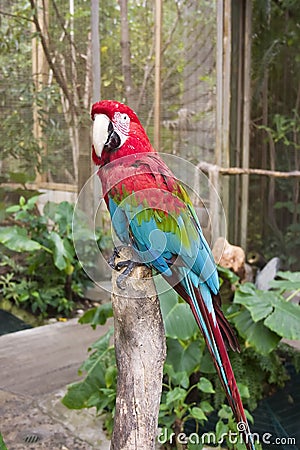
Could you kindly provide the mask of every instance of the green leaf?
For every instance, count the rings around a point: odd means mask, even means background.
[[[53,251],[53,258],[55,266],[61,271],[66,269],[67,267],[67,262],[70,258],[70,255],[68,249],[65,245],[65,241],[61,238],[59,234],[54,231],[52,231],[49,236],[49,240],[53,243],[54,248]]]
[[[13,205],[11,206],[7,208],[6,207],[6,212],[10,213],[14,213],[20,211],[21,207],[20,209],[20,205]]]
[[[59,225],[59,229],[60,233],[64,233],[68,234],[71,232],[73,217],[74,208],[73,204],[70,203],[66,201],[63,201],[57,205],[57,207],[55,215],[55,222]]]
[[[218,415],[221,419],[225,419],[227,420],[231,418],[233,413],[232,412],[231,408],[227,405],[224,405],[224,403],[218,413]]]
[[[201,359],[201,345],[200,341],[192,341],[188,346],[184,346],[179,342],[175,339],[167,338],[167,346],[168,350],[167,353],[166,364],[172,365],[175,372],[186,372],[188,376],[195,371],[198,366]]]
[[[300,340],[300,309],[298,305],[286,301],[278,292],[272,291],[263,291],[257,290],[251,285],[247,283],[237,290],[234,299],[234,303],[244,305],[250,313],[254,322],[263,322],[265,326],[278,335],[287,339]],[[244,338],[250,341],[249,336],[251,333],[251,338],[256,340],[256,344],[259,344],[253,332],[260,329],[251,327],[248,322],[249,329],[248,332],[241,322],[243,317],[237,316],[235,322],[238,329]],[[289,279],[297,280],[299,276],[288,273]]]
[[[202,391],[202,392],[209,393],[214,393],[215,391],[211,382],[207,378],[203,377],[202,376],[197,384],[198,389]]]
[[[27,201],[27,204],[29,209],[33,209],[34,208],[36,204],[38,199],[39,199],[40,194],[30,197]]]
[[[265,319],[264,324],[274,332],[283,337],[287,339],[296,340],[300,340],[300,309],[299,305],[293,303],[287,302],[281,298],[272,297],[271,299],[273,307],[272,313]]]
[[[216,435],[217,441],[221,441],[228,432],[228,425],[227,425],[221,420],[219,420],[216,425]]]
[[[189,440],[187,446],[187,450],[201,450],[203,447],[203,445],[200,438],[198,440],[196,436],[192,436]],[[191,442],[191,439],[194,441],[198,441],[196,442]]]
[[[183,402],[185,400],[187,393],[188,392],[184,389],[180,387],[175,387],[175,388],[167,392],[166,399],[166,404],[169,405],[172,403],[180,401],[181,402]]]
[[[23,184],[23,185],[28,182],[32,182],[33,181],[35,177],[32,175],[30,175],[26,172],[9,172],[9,177],[11,181],[11,182]]]
[[[245,386],[247,385],[241,383],[237,383],[239,392],[241,397],[241,398],[246,399],[250,398],[250,394],[249,391],[248,386]]]
[[[212,358],[210,354],[207,349],[207,351],[204,351],[204,353],[201,359],[200,364],[200,372],[203,373],[215,373],[216,371]]]
[[[19,203],[22,208],[26,203],[25,197],[23,196],[21,196],[19,200]]]
[[[4,442],[1,432],[0,433],[0,450],[7,450],[7,448]]]
[[[29,238],[26,229],[16,226],[10,226],[6,227],[0,227],[0,243],[4,244],[8,249],[18,252],[30,252],[38,250],[42,248],[40,244],[36,241]]]
[[[281,271],[277,272],[277,277],[279,277],[282,279],[273,280],[269,283],[270,287],[284,291],[291,291],[295,290],[300,289],[300,272],[288,272],[290,271],[284,272]]]
[[[81,318],[79,319],[79,323],[83,324],[87,324],[89,323],[94,328],[98,325],[104,325],[106,322],[108,318],[113,316],[112,304],[110,302],[99,306],[99,307],[92,308],[85,312]]]
[[[107,388],[111,388],[114,384],[115,386],[117,375],[117,367],[115,366],[109,366],[105,373],[105,383]]]
[[[247,346],[254,347],[259,354],[265,355],[269,353],[276,348],[281,338],[277,333],[275,333],[265,326],[264,321],[254,322],[248,310],[244,309],[233,319],[235,326],[239,333],[245,340],[245,345]]]
[[[192,313],[189,306],[185,303],[179,303],[177,295],[171,290],[167,292],[159,295],[162,314],[164,322],[166,337],[170,337],[174,339],[186,340],[192,337],[198,330],[198,328]]]
[[[80,409],[88,406],[91,397],[101,388],[106,388],[105,375],[106,372],[105,361],[107,357],[107,351],[110,339],[113,332],[112,327],[108,332],[92,345],[91,349],[97,349],[97,351],[90,355],[89,359],[85,361],[81,367],[81,370],[84,370],[88,373],[84,380],[69,385],[67,392],[63,398],[62,403],[69,408],[74,409]]]
[[[202,409],[198,407],[194,407],[191,409],[191,413],[192,417],[199,421],[208,420]]]
[[[213,412],[214,410],[214,409],[211,404],[207,401],[201,401],[200,404],[200,406],[204,413],[209,414]]]
[[[244,283],[236,292],[234,298],[234,303],[243,305],[250,311],[253,321],[257,322],[265,318],[268,314],[272,312],[272,305],[270,302],[270,297],[279,295],[269,291],[264,291],[256,290],[253,284],[248,283]]]
[[[164,374],[167,374],[172,382],[173,385],[179,385],[185,389],[188,389],[190,384],[189,377],[186,371],[181,371],[179,372],[174,370],[173,366],[165,363],[164,368]]]
[[[219,275],[223,278],[227,280],[233,285],[239,282],[239,276],[237,275],[229,269],[221,266],[219,266],[217,267]]]

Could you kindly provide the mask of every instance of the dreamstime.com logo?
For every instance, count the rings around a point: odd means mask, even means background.
[[[160,444],[176,444],[174,443],[185,445],[189,444],[200,445],[220,445],[224,443],[235,445],[245,443],[241,433],[246,429],[246,424],[240,421],[237,425],[237,433],[230,430],[226,433],[222,433],[220,437],[216,437],[215,433],[211,432],[207,432],[200,435],[193,433],[187,435],[183,432],[176,435],[173,433],[170,434],[166,428],[161,429],[157,439]],[[296,437],[281,437],[275,436],[268,432],[262,433],[264,434],[252,433],[247,438],[252,440],[254,444],[271,445],[292,445],[296,446]]]

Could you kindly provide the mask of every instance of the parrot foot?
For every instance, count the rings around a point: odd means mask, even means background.
[[[126,248],[126,246],[120,246],[118,247],[114,247],[113,254],[109,257],[108,261],[107,261],[110,267],[115,270],[116,268],[116,266],[115,259],[120,257],[120,250],[121,252],[122,248]]]
[[[120,262],[116,264],[115,268],[116,270],[120,270],[125,267],[127,268],[118,276],[118,277],[116,281],[118,288],[124,290],[125,288],[122,283],[127,279],[130,274],[131,274],[135,267],[139,266],[143,265],[142,264],[136,261],[128,260],[124,260],[126,261],[120,261]]]
[[[129,259],[117,262],[118,263],[115,262],[116,258],[120,258],[121,257],[122,249],[125,249],[129,247],[127,246],[120,246],[114,248],[113,253],[109,259],[108,258],[108,263],[112,269],[119,271],[125,268],[125,269],[118,277],[116,281],[117,285],[119,289],[125,289],[122,284],[132,272],[133,271],[135,267],[143,265],[141,262],[134,260]]]

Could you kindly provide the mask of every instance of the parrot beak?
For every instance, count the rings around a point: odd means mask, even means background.
[[[94,116],[93,133],[93,143],[95,151],[98,157],[101,157],[102,151],[109,137],[110,130],[109,132],[110,125],[112,126],[111,122],[108,117],[104,114],[98,114]]]
[[[114,150],[120,147],[121,141],[120,136],[115,132],[113,124],[108,117],[104,114],[98,114],[94,116],[93,133],[93,143],[96,154],[100,158],[104,147],[106,147],[111,150]]]

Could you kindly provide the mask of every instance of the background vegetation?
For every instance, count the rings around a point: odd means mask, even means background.
[[[40,17],[40,3],[36,0],[6,1],[0,0],[0,74],[0,96],[1,142],[0,171],[2,182],[11,180],[11,172],[24,171],[34,179],[37,172],[43,175],[43,180],[75,184],[80,188],[90,174],[89,141],[89,112],[91,101],[91,92],[90,3],[85,0],[76,1],[74,14],[70,15],[69,4],[60,0],[49,0],[48,17]],[[162,47],[162,132],[161,150],[176,153],[196,163],[200,160],[214,162],[215,132],[215,112],[216,18],[215,1],[164,1]],[[299,76],[299,35],[300,5],[296,0],[254,0],[252,27],[252,86],[251,141],[250,158],[252,167],[286,171],[299,170],[299,105],[300,99]],[[151,138],[152,132],[154,81],[154,18],[153,2],[137,2],[127,1],[113,2],[100,1],[100,16],[101,97],[127,101],[136,109]],[[251,176],[250,188],[248,247],[264,253],[267,258],[276,255],[281,256],[287,268],[299,269],[298,255],[300,242],[299,217],[299,179],[277,180]],[[42,74],[32,73],[32,45],[37,35],[35,24],[42,24],[44,19],[46,25],[41,31],[47,56]],[[32,132],[36,119],[40,128],[40,134]],[[128,41],[123,37],[124,23],[128,29]],[[4,203],[5,195],[2,189],[0,202]]]
[[[300,273],[280,273],[282,280],[273,282],[273,291],[257,291],[252,283],[240,285],[236,276],[228,271],[222,270],[223,276],[234,283],[235,292],[233,302],[225,305],[226,316],[236,327],[242,347],[240,355],[230,351],[230,356],[244,404],[250,412],[255,409],[262,398],[270,395],[285,384],[289,377],[286,363],[292,363],[298,371],[300,367],[300,354],[287,345],[280,343],[282,336],[291,339],[300,339],[299,326],[300,312],[298,306],[290,302],[294,294],[286,301],[285,294],[292,289],[296,291],[300,289]],[[164,367],[163,390],[159,418],[159,425],[163,430],[167,429],[167,435],[184,433],[214,431],[218,441],[223,433],[236,432],[236,426],[229,406],[225,404],[225,396],[203,338],[194,320],[187,304],[179,299],[173,290],[160,294],[160,300],[167,341],[167,357]],[[113,332],[112,327],[108,332],[94,343],[90,349],[90,355],[80,368],[80,373],[85,375],[84,379],[69,386],[68,391],[63,400],[64,404],[70,408],[77,409],[95,407],[102,416],[108,436],[112,432],[116,392],[117,373],[114,349],[110,339]],[[107,318],[113,315],[110,303],[90,310],[80,319],[80,323],[90,323],[93,327],[104,324]],[[244,444],[235,445],[231,442],[226,442],[228,448],[245,449]],[[184,448],[174,440],[174,447],[166,442],[163,448]],[[200,448],[189,443],[187,449]],[[248,413],[249,420],[253,421],[252,416]],[[208,429],[203,427],[209,421]]]
[[[46,15],[46,1],[30,0],[0,0],[0,175],[1,179],[0,198],[0,286],[1,296],[44,317],[50,313],[68,315],[89,283],[75,255],[70,228],[73,205],[66,203],[58,204],[48,203],[42,213],[37,207],[39,193],[28,189],[36,177],[47,183],[66,183],[79,189],[90,175],[90,126],[89,111],[92,99],[91,44],[91,13],[89,0],[76,0],[74,14],[70,12],[68,1],[50,0]],[[299,178],[280,180],[251,177],[250,188],[248,248],[259,250],[267,259],[276,255],[282,259],[285,270],[270,292],[257,291],[252,284],[240,285],[230,278],[235,287],[234,303],[225,306],[226,314],[235,326],[244,345],[240,357],[231,356],[245,402],[250,411],[261,398],[284,384],[288,376],[283,362],[290,360],[297,366],[296,355],[279,344],[280,338],[299,339],[299,307],[291,302],[293,295],[285,292],[300,291],[299,275],[286,270],[300,270]],[[201,160],[214,162],[215,144],[216,75],[216,3],[208,0],[163,1],[162,66],[162,130],[161,151],[177,154],[197,164]],[[250,167],[286,171],[299,170],[300,122],[299,42],[300,4],[298,0],[253,0],[252,41],[251,132]],[[101,98],[112,98],[127,102],[136,109],[152,140],[153,134],[154,75],[154,1],[111,1],[103,0],[100,4],[100,16]],[[199,429],[214,409],[218,410],[216,433],[226,432],[233,424],[201,337],[192,324],[189,328],[171,326],[178,308],[186,318],[185,323],[191,324],[186,306],[169,293],[162,301],[168,347],[160,421],[162,426],[180,431],[191,418]],[[115,394],[116,371],[109,333],[91,347],[91,355],[81,369],[87,375],[84,381],[70,388],[63,402],[73,408],[96,406],[104,414],[107,431],[111,431]],[[88,311],[81,321],[102,324],[110,314],[110,306]],[[33,72],[32,57],[39,38],[43,44],[40,73]],[[99,230],[98,245],[106,245]],[[122,33],[128,27],[127,39]]]

